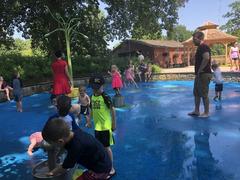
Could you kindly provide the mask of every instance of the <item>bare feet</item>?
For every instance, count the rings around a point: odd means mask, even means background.
[[[202,118],[206,118],[209,117],[209,114],[207,113],[203,113],[198,117]]]

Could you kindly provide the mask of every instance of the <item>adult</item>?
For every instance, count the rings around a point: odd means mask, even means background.
[[[138,76],[140,81],[145,82],[145,78],[146,80],[145,75],[145,74],[147,71],[147,66],[142,59],[141,61],[140,59],[140,63],[138,67]]]
[[[193,91],[195,102],[195,108],[193,112],[188,113],[188,115],[203,117],[204,118],[209,116],[209,100],[208,96],[209,88],[209,84],[211,80],[212,75],[211,72],[211,51],[208,45],[204,44],[204,36],[203,32],[199,31],[198,31],[193,34],[193,43],[197,46],[197,50],[195,56],[195,74],[194,87]],[[204,111],[201,115],[199,110],[200,106],[201,99],[203,100],[204,110]]]
[[[239,53],[238,43],[236,42],[235,42],[233,47],[230,48],[229,56],[230,58],[230,70],[234,70],[232,68],[233,68],[233,64],[234,64],[236,69],[235,70],[238,71],[236,70],[240,70],[239,63],[239,56],[240,58]]]
[[[65,94],[69,94],[71,91],[71,85],[70,78],[68,70],[68,66],[66,62],[62,57],[62,52],[59,50],[55,52],[56,59],[54,61],[51,66],[53,74],[53,88],[52,95],[56,97],[56,96]]]
[[[137,51],[138,58],[139,62],[140,62],[144,60],[144,57],[141,51]]]
[[[8,101],[10,101],[10,96],[9,93],[10,95],[10,90],[11,90],[13,89],[9,86],[7,84],[4,80],[2,76],[0,76],[0,91],[4,92],[6,96]]]

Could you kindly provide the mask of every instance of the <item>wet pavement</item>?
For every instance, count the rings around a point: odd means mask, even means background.
[[[117,116],[117,129],[114,134],[116,143],[113,147],[114,163],[117,173],[113,180],[161,180],[188,179],[201,180],[214,179],[212,180],[231,179],[236,180],[240,179],[240,157],[239,153],[240,145],[240,122],[239,118],[240,102],[240,83],[225,83],[224,87],[222,105],[221,109],[216,109],[216,104],[212,99],[214,96],[214,85],[210,84],[210,96],[211,100],[210,111],[211,113],[209,118],[204,119],[188,116],[187,113],[193,110],[192,81],[157,81],[159,82],[141,83],[139,89],[131,88],[123,89],[122,94],[125,98],[126,107],[120,108],[116,108]],[[1,144],[0,153],[0,179],[31,179],[31,169],[37,161],[45,158],[45,153],[39,149],[31,159],[26,153],[28,142],[28,136],[35,131],[40,131],[48,117],[54,113],[54,109],[49,103],[49,94],[43,93],[24,98],[24,113],[19,113],[15,112],[15,103],[13,102],[0,104],[1,113],[0,116],[0,140]],[[113,92],[108,85],[105,90],[113,97]],[[84,128],[84,122],[82,122],[82,128],[92,134],[93,130]]]

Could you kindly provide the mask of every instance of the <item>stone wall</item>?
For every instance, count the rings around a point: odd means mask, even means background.
[[[194,80],[195,77],[194,73],[158,73],[160,74],[156,74],[152,75],[152,79],[155,80]],[[223,72],[222,74],[225,82],[240,82],[240,73],[238,72]]]
[[[153,81],[162,80],[194,80],[195,75],[193,74],[195,73],[158,73],[160,74],[156,74],[152,75],[152,77]],[[45,82],[47,83],[43,83],[32,86],[25,87],[23,88],[23,92],[24,96],[29,96],[36,93],[47,92],[51,91],[52,83],[53,82]],[[240,73],[234,72],[225,72],[223,73],[224,81],[227,82],[240,82]],[[84,77],[86,78],[78,78],[74,79],[74,83],[75,87],[78,87],[80,85],[88,85],[89,77]],[[0,102],[2,102],[6,101],[6,98],[3,92],[0,92]],[[111,81],[110,78],[106,78],[108,83],[109,82]]]

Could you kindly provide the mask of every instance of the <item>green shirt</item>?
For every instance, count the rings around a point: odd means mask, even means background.
[[[97,96],[93,95],[91,98],[92,107],[92,111],[95,128],[95,130],[100,131],[107,130],[111,130],[112,127],[111,116],[110,110],[106,105],[102,96],[102,95]]]

